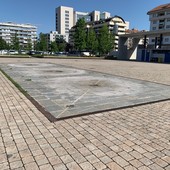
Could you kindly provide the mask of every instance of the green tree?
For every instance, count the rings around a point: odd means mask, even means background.
[[[54,41],[55,42],[51,42],[50,47],[51,50],[49,51],[53,52],[57,52],[58,51],[58,47],[56,42]]]
[[[20,50],[19,37],[18,39],[17,34],[14,34],[16,35],[12,38],[12,42],[11,46],[13,50],[15,50],[19,51]]]
[[[104,25],[99,31],[98,40],[99,44],[98,48],[100,56],[101,55],[105,55],[109,53],[114,47],[114,37],[112,33],[110,33],[108,28],[107,25]]]
[[[62,37],[58,37],[60,38],[56,38],[56,42],[58,47],[58,51],[62,51],[60,52],[65,51],[67,43],[66,42],[64,38]]]
[[[59,51],[63,52],[64,50],[65,52],[66,44],[67,43],[59,43],[58,46]]]
[[[28,39],[27,44],[26,50],[30,51],[31,49],[32,51],[32,44],[31,39]]]
[[[40,51],[40,42],[39,41],[35,41],[34,44],[34,50],[39,51]]]
[[[84,18],[80,18],[77,22],[75,27],[74,42],[74,46],[76,50],[81,51],[85,49],[86,49],[86,35],[85,22]]]
[[[38,49],[41,51],[48,51],[48,42],[46,34],[40,33],[39,38]]]
[[[6,46],[8,46],[5,40],[1,38],[3,37],[0,37],[0,38],[0,50],[3,50],[9,48]]]
[[[87,33],[87,43],[86,41],[87,45],[87,51],[90,51],[90,54],[94,54],[97,50],[98,46],[98,42],[96,34],[93,28],[90,28]]]

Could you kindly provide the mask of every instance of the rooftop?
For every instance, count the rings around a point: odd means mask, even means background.
[[[148,12],[147,14],[153,13],[159,11],[165,10],[166,9],[170,9],[170,3],[166,4],[164,4],[156,7],[149,11]]]

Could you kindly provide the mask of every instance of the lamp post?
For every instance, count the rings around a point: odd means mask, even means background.
[[[89,49],[88,50],[89,43],[88,45],[89,41],[89,31],[90,25],[88,25],[86,26],[87,30],[87,45],[86,43],[87,47],[87,52]]]

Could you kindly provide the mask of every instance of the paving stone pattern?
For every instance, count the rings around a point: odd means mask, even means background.
[[[158,101],[168,99],[170,96],[170,86],[162,85],[149,82],[141,80],[138,80],[121,77],[90,71],[63,66],[54,64],[46,63],[18,63],[16,64],[1,65],[1,68],[11,77],[18,83],[22,86],[22,88],[28,92],[45,110],[49,112],[57,119],[78,115],[109,110],[114,109],[142,104],[150,102]]]
[[[152,104],[148,104],[140,106],[101,113],[93,115],[84,116],[58,121],[52,123],[39,111],[35,107],[1,72],[0,75],[0,169],[3,170],[54,170],[139,170],[170,170],[170,101],[159,102]],[[165,78],[167,74],[165,74],[165,77],[160,79],[169,85],[169,77]],[[127,63],[121,62],[119,64],[120,70]],[[162,65],[157,65],[157,71],[161,66]],[[158,77],[155,77],[155,81],[158,81]],[[49,62],[46,60],[42,62]],[[140,79],[145,78],[141,76]],[[102,61],[104,65],[106,63]],[[29,61],[33,62],[34,60]]]

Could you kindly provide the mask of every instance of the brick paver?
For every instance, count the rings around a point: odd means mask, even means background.
[[[0,72],[0,170],[15,169],[22,169],[29,170],[34,169],[79,170],[91,169],[104,170],[128,170],[132,169],[136,170],[153,170],[162,169],[166,170],[170,169],[170,101],[161,102],[135,107],[117,110],[85,116],[58,121],[54,123],[49,122],[25,96]],[[125,76],[162,83],[170,85],[170,78],[169,65],[145,63],[138,63],[117,61],[87,60],[44,60],[16,59],[11,62],[32,62],[36,61],[45,62],[55,62],[59,64],[72,65],[76,67],[84,68],[109,73]],[[9,59],[5,59],[1,62],[9,62]]]

